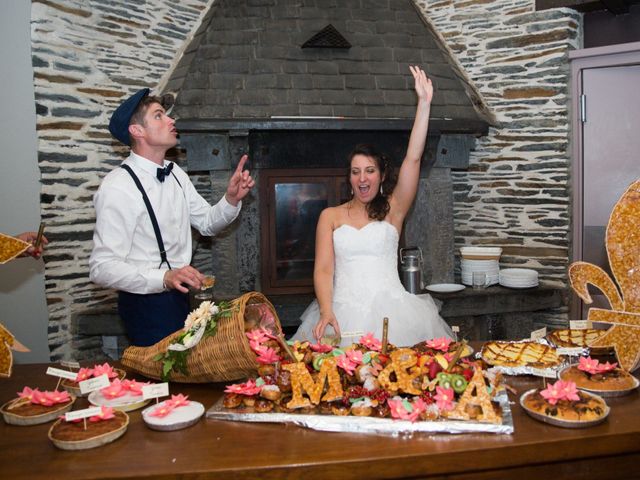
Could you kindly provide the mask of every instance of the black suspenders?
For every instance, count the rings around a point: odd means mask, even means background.
[[[127,171],[134,181],[138,189],[141,193],[149,215],[154,231],[160,253],[161,261],[159,267],[165,262],[170,269],[172,268],[167,258],[165,248],[159,226],[153,209],[149,199],[140,181],[131,168],[127,164],[123,164],[120,166]],[[172,175],[181,187],[180,183],[172,172]]]

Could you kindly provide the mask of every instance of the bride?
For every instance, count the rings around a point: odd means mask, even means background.
[[[384,316],[389,319],[388,340],[398,346],[409,346],[428,339],[452,335],[451,331],[440,315],[430,295],[412,295],[405,290],[400,282],[397,270],[397,254],[399,238],[403,223],[417,193],[421,157],[425,147],[433,89],[432,82],[419,67],[409,67],[415,82],[418,105],[406,155],[402,163],[396,183],[392,167],[386,157],[368,145],[358,145],[351,154],[348,178],[352,191],[352,199],[345,204],[325,209],[319,217],[316,233],[316,251],[314,271],[314,285],[317,299],[303,312],[301,325],[292,339],[314,341],[322,338],[330,327],[345,346],[358,341],[359,337],[371,331],[380,340]]]

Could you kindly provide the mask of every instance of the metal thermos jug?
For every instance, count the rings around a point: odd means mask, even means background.
[[[400,248],[400,262],[401,280],[403,285],[407,291],[413,294],[417,294],[421,293],[423,289],[422,276],[422,267],[423,261],[422,252],[419,247]]]

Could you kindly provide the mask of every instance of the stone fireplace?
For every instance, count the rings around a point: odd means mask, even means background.
[[[444,44],[441,38],[411,0],[303,0],[238,1],[220,0],[213,5],[165,89],[177,95],[174,110],[189,172],[209,174],[214,198],[222,194],[229,175],[243,152],[250,155],[249,169],[260,185],[260,178],[272,169],[346,170],[346,157],[357,143],[373,143],[399,165],[405,152],[416,106],[409,64],[422,65],[434,82],[435,90],[427,149],[423,159],[418,197],[407,219],[401,241],[404,246],[420,246],[425,258],[424,280],[431,283],[454,281],[454,246],[452,169],[465,169],[477,136],[486,134],[493,117]],[[227,296],[266,287],[263,272],[272,260],[264,246],[264,192],[256,192],[245,203],[239,223],[214,241],[209,260],[218,279],[217,294]],[[275,295],[272,299],[279,308],[283,325],[294,325],[303,308],[312,297],[312,290],[303,291],[309,295]]]

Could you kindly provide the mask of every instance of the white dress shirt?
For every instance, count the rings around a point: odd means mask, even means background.
[[[163,277],[168,268],[166,263],[160,265],[161,259],[157,242],[149,215],[141,194],[128,172],[121,168],[115,168],[103,180],[94,198],[96,214],[96,224],[93,238],[94,246],[90,259],[90,280],[102,286],[137,294],[159,293],[163,291]],[[162,183],[156,178],[157,164],[132,152],[123,163],[130,166],[140,181],[154,210],[162,236],[168,260],[174,270],[190,264],[192,253],[191,225],[205,235],[214,235],[231,223],[239,214],[241,202],[235,207],[228,203],[224,197],[213,207],[198,194],[188,176],[176,163],[171,174]]]

